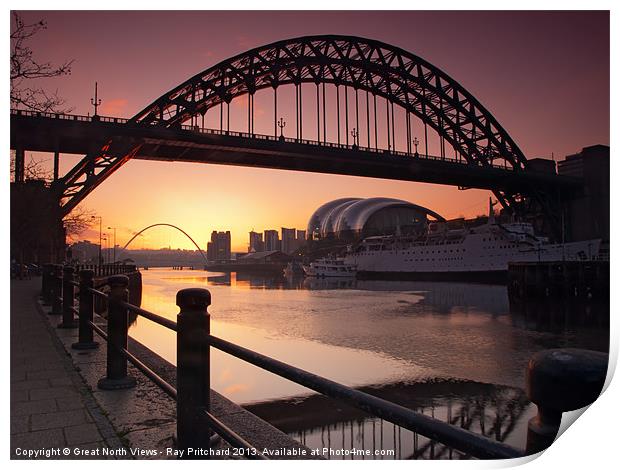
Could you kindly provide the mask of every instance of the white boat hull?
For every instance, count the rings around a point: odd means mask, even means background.
[[[353,278],[357,275],[355,271],[351,272],[344,272],[332,271],[321,269],[317,269],[308,266],[304,266],[304,271],[307,276],[314,277],[332,277]]]
[[[397,247],[388,247],[375,251],[363,251],[349,254],[346,260],[357,265],[358,272],[381,273],[478,273],[507,272],[509,262],[582,261],[596,259],[599,252],[601,240],[593,240],[561,244],[529,244],[512,241],[483,234],[472,234],[460,241],[440,244],[425,244]]]

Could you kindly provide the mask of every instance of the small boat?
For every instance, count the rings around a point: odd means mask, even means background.
[[[316,277],[355,277],[357,273],[357,266],[347,261],[343,258],[322,258],[303,266],[304,271],[307,276]]]

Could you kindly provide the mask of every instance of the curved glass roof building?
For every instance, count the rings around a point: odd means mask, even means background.
[[[334,238],[343,239],[348,239],[380,235],[391,235],[399,233],[403,235],[414,235],[424,233],[428,222],[428,216],[441,221],[445,220],[440,215],[426,208],[403,200],[379,197],[373,198],[344,198],[331,201],[320,206],[311,216],[308,226],[308,235],[314,239]]]

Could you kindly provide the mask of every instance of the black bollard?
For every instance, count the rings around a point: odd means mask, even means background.
[[[52,299],[51,289],[52,287],[52,280],[53,266],[50,262],[43,265],[42,272],[42,301],[44,305],[51,305]]]
[[[69,329],[78,327],[78,324],[74,317],[75,286],[71,283],[74,281],[74,268],[71,266],[65,266],[63,270],[62,291],[63,291],[62,302],[62,321],[58,326],[58,328]]]
[[[195,454],[188,455],[188,449],[205,449],[207,455],[202,458],[208,458],[210,430],[202,418],[202,410],[210,410],[210,354],[207,340],[210,333],[210,318],[207,309],[211,302],[211,296],[209,290],[198,288],[181,289],[177,294],[176,303],[180,308],[180,312],[177,317],[177,448],[185,451],[183,458],[191,459],[200,457]]]
[[[538,352],[529,361],[526,379],[527,393],[530,400],[538,406],[538,414],[529,421],[526,449],[528,455],[545,450],[552,444],[558,433],[563,412],[577,410],[593,403],[601,393],[605,380],[609,355],[595,351],[576,349],[556,349]]]
[[[72,344],[72,349],[83,350],[94,349],[98,347],[99,343],[94,341],[93,334],[93,330],[90,324],[93,320],[93,295],[88,289],[94,287],[94,271],[90,270],[80,270],[80,276],[79,299],[79,337],[78,342]]]
[[[114,390],[131,388],[136,385],[136,381],[134,377],[127,375],[127,360],[120,350],[127,348],[128,321],[127,308],[120,303],[126,302],[128,297],[128,280],[127,276],[121,275],[108,277],[108,282],[111,289],[108,299],[108,320],[107,333],[108,337],[107,352],[107,369],[106,376],[98,381],[98,388],[106,390]]]
[[[56,264],[52,266],[52,273],[50,278],[51,282],[51,294],[52,298],[51,300],[52,308],[49,313],[52,315],[60,315],[63,313],[62,308],[62,291],[63,271],[61,265]]]

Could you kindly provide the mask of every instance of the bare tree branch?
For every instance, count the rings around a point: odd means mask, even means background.
[[[35,160],[31,154],[29,160],[24,163],[24,180],[41,180],[50,183],[54,177],[51,170],[47,169],[44,165],[47,161]],[[10,175],[11,181],[14,181],[15,167],[15,155],[14,151],[11,151],[10,160]]]
[[[13,26],[11,34],[10,73],[10,92],[11,106],[42,112],[53,112],[62,113],[71,112],[70,108],[64,107],[66,101],[55,92],[51,93],[39,87],[31,85],[32,81],[43,78],[50,78],[59,76],[70,75],[73,60],[64,62],[56,67],[49,62],[38,62],[34,57],[32,49],[26,43],[39,32],[46,29],[46,23],[42,21],[30,24],[25,23],[17,12],[12,12],[13,18]]]
[[[73,241],[86,230],[93,225],[96,214],[96,212],[90,209],[80,206],[78,206],[69,213],[63,220],[64,227],[65,227],[67,236]]]

